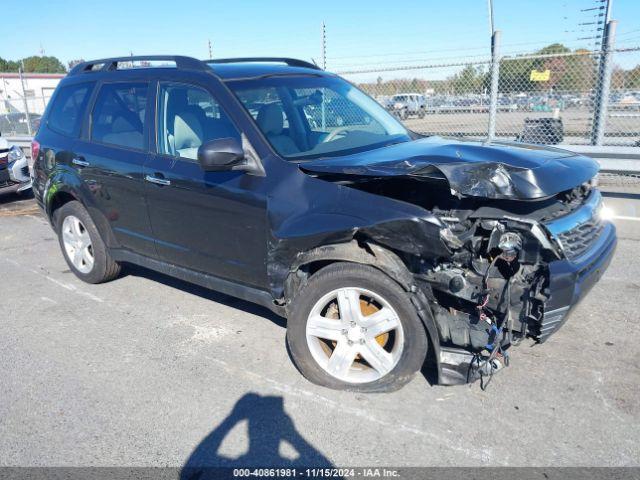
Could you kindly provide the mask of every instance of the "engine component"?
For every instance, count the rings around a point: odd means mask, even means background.
[[[508,262],[512,262],[517,256],[519,252],[522,248],[522,241],[521,236],[514,232],[506,232],[501,235],[499,240],[498,247],[502,252],[502,258]]]

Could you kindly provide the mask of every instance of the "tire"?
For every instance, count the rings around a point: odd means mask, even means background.
[[[407,110],[405,109],[400,111],[400,118],[401,120],[405,120],[407,119],[409,115]]]
[[[428,339],[423,325],[407,293],[396,282],[376,268],[366,265],[347,263],[334,263],[316,272],[292,300],[287,323],[287,345],[294,363],[303,376],[315,384],[338,390],[345,390],[361,392],[381,392],[397,390],[410,381],[424,363],[428,348]],[[367,324],[374,318],[386,317],[393,318],[389,324],[400,326],[382,335],[374,333],[384,329]],[[341,313],[341,305],[353,305],[356,298],[361,316],[359,322],[346,322],[349,316]],[[321,315],[319,320],[323,326],[320,330],[316,329],[318,314],[328,300],[330,305]],[[364,307],[376,313],[384,308],[387,313],[370,318]],[[336,352],[341,353],[347,360],[331,362]],[[345,303],[341,304],[339,299],[331,300],[336,290]],[[316,332],[326,333],[329,337],[316,338]],[[353,351],[357,352],[353,361],[349,363]],[[369,363],[370,359],[376,361],[378,368],[374,368],[375,363]],[[387,352],[380,356],[381,349]],[[369,328],[357,327],[363,324]],[[385,323],[378,321],[375,325]]]
[[[54,212],[54,222],[60,245],[64,258],[72,272],[79,278],[85,282],[95,284],[106,282],[115,279],[120,274],[121,266],[112,259],[93,221],[85,208],[78,201],[70,201]],[[69,245],[72,242],[66,242],[64,238],[71,240],[75,238],[74,233],[68,231],[67,226],[74,230],[74,225],[80,225],[82,234],[81,238],[87,238],[84,234],[88,234],[89,244],[85,241],[77,250],[88,251],[93,261],[88,263],[86,255],[80,255],[82,263],[79,267],[71,257]],[[75,220],[79,220],[79,224],[75,224]]]

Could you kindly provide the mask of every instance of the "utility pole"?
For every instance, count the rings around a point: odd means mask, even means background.
[[[322,22],[321,39],[321,66],[323,70],[326,70],[326,26],[324,21]]]
[[[488,0],[488,5],[489,21],[490,35],[493,36],[494,30],[494,15],[493,0]]]
[[[591,144],[597,146],[602,145],[604,138],[611,80],[612,72],[612,57],[614,45],[617,20],[609,20],[604,29],[603,41],[597,80],[598,83],[595,97],[593,126],[591,137]]]
[[[495,136],[499,82],[500,60],[500,47],[501,33],[499,30],[495,30],[492,34],[491,54],[492,52],[491,68],[490,101],[489,108],[489,119],[487,141],[490,142],[494,140]]]
[[[23,102],[24,106],[26,119],[27,123],[27,131],[29,136],[32,136],[31,120],[28,106],[28,102],[26,96],[26,91],[25,87],[23,74],[24,68],[24,60],[22,60],[19,69],[19,76],[21,85]]]
[[[212,50],[212,44],[210,38],[208,41],[208,52],[209,56],[208,57],[209,59],[213,59]]]
[[[501,32],[494,29],[494,15],[493,0],[488,0],[489,30],[490,28],[491,44],[490,89],[489,96],[489,119],[487,135],[487,142],[493,141],[495,137],[495,131],[497,111],[499,80],[500,58],[500,48]]]

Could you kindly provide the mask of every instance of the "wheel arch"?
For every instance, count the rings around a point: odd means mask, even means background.
[[[95,208],[88,202],[84,201],[86,197],[81,191],[79,186],[73,182],[64,181],[64,179],[57,179],[57,181],[53,181],[47,186],[44,197],[44,205],[47,216],[51,225],[55,228],[57,227],[56,222],[55,213],[64,205],[72,201],[77,201],[84,207],[95,224],[101,237],[108,247],[112,247],[117,246],[117,242],[107,219],[99,209]]]
[[[375,243],[364,240],[355,239],[348,242],[323,245],[301,253],[296,258],[285,281],[284,289],[285,301],[285,312],[290,300],[312,275],[325,266],[340,262],[357,263],[372,266],[391,278],[410,294],[411,301],[422,322],[429,345],[432,350],[439,380],[441,376],[440,347],[438,331],[427,296],[424,291],[425,286],[420,287],[416,284],[414,276],[399,256],[392,251]]]

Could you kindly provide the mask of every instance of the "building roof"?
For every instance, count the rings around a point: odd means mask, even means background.
[[[22,76],[25,79],[59,79],[64,78],[67,74],[51,73],[23,73]],[[0,78],[20,78],[20,74],[16,72],[0,72]]]

